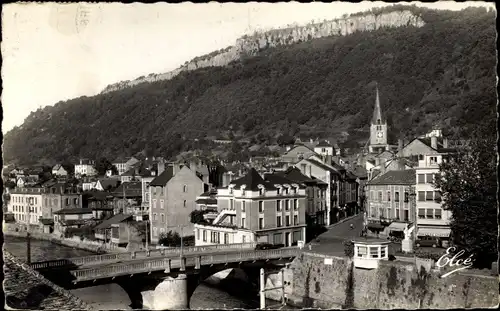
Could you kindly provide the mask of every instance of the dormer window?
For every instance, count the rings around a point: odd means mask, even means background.
[[[381,121],[380,119],[377,119],[377,124],[380,125]]]
[[[278,188],[277,189],[277,195],[280,195],[280,190],[282,189]]]
[[[247,185],[243,185],[240,187],[241,193],[242,194],[240,195],[245,196],[246,192],[245,190],[246,186]]]

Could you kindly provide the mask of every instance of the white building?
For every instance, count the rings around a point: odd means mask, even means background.
[[[93,176],[97,175],[97,171],[94,166],[95,162],[92,160],[84,159],[80,159],[80,163],[75,165],[75,175],[80,176],[86,175],[87,176]]]
[[[52,175],[55,176],[68,176],[68,171],[60,164],[56,164],[52,169]]]
[[[43,192],[44,192],[42,188],[17,188],[11,191],[11,199],[8,204],[7,208],[8,212],[13,213],[15,218],[16,222],[27,224],[28,222],[33,225],[38,224],[40,216],[42,218],[42,196]]]
[[[419,238],[424,237],[434,237],[446,243],[449,239],[451,230],[449,226],[451,215],[451,211],[443,210],[442,206],[441,193],[433,185],[434,177],[439,171],[439,164],[446,160],[449,152],[453,150],[437,148],[435,152],[424,155],[418,162],[418,167],[416,167],[416,185],[415,189],[416,195],[417,226],[418,230],[417,235]],[[435,146],[437,137],[432,135],[432,145]]]
[[[131,158],[118,158],[114,160],[112,164],[117,168],[118,174],[119,175],[121,175],[132,168],[132,166],[136,164],[140,161],[134,157],[129,157]]]

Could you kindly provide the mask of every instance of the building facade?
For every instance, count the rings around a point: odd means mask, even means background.
[[[442,209],[441,192],[433,186],[435,175],[439,173],[439,165],[443,160],[446,160],[447,154],[435,152],[430,154],[424,155],[422,160],[418,161],[418,167],[416,167],[416,195],[417,193],[416,205],[418,218],[417,219],[417,237],[421,238],[426,237],[433,237],[440,241],[441,244],[447,244],[449,240],[451,231],[449,224],[451,216],[451,211]]]
[[[129,157],[131,158],[119,158],[114,160],[112,164],[117,168],[118,174],[119,175],[121,175],[132,168],[132,166],[139,162],[139,160],[134,157]]]
[[[208,190],[208,185],[194,172],[189,167],[175,164],[166,168],[165,171],[152,181],[149,185],[151,204],[149,209],[149,213],[151,228],[151,242],[157,244],[162,233],[165,234],[169,231],[176,232],[184,236],[193,235],[194,224],[191,223],[190,215],[192,211],[196,210],[196,198],[201,194]]]
[[[195,240],[198,246],[208,243],[245,243],[254,242],[261,243],[282,244],[286,246],[296,245],[300,241],[305,241],[306,227],[305,210],[306,212],[305,188],[282,176],[274,174],[265,175],[263,179],[253,167],[246,175],[241,178],[232,181],[228,188],[218,188],[217,193],[217,208],[219,213],[211,225],[195,224]],[[209,242],[204,238],[213,235],[216,242]]]
[[[78,176],[84,176],[82,175],[89,176],[95,176],[97,175],[97,171],[94,166],[95,166],[95,161],[87,159],[80,159],[79,163],[75,165],[75,175]]]
[[[40,217],[42,217],[42,195],[45,189],[41,188],[16,188],[10,192],[11,198],[7,207],[8,212],[13,213],[15,221],[23,224],[38,225]]]
[[[366,184],[367,206],[366,216],[368,229],[389,236],[391,231],[398,231],[402,232],[407,224],[411,225],[416,222],[415,187],[415,170],[403,170],[399,171],[390,171],[385,173],[370,181]]]

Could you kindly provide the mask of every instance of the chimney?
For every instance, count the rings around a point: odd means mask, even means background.
[[[443,138],[443,148],[448,148],[448,139],[447,138]]]
[[[402,139],[398,139],[398,152],[400,152],[403,148],[403,141]]]
[[[437,149],[437,138],[436,136],[432,136],[431,139],[431,146],[433,149]]]
[[[386,159],[384,158],[385,159],[381,159],[380,167],[381,175],[385,173],[386,169]]]
[[[165,169],[165,163],[163,161],[159,161],[157,164],[157,171],[158,169],[157,175],[160,175]]]

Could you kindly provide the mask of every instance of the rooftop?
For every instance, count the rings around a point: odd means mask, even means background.
[[[92,209],[86,208],[66,208],[58,211],[54,212],[54,214],[90,214],[92,213]]]
[[[389,171],[375,178],[368,182],[368,185],[414,185],[416,182],[416,176],[414,168],[409,170],[399,170]]]
[[[174,168],[171,166],[169,166],[164,169],[166,170],[161,173],[161,174],[151,181],[150,186],[165,186],[168,182],[174,175]]]
[[[117,224],[132,217],[132,215],[120,213],[121,214],[114,215],[114,216],[110,218],[105,220],[101,223],[100,224],[93,228],[93,230],[98,230],[103,229],[110,228],[112,224]]]

